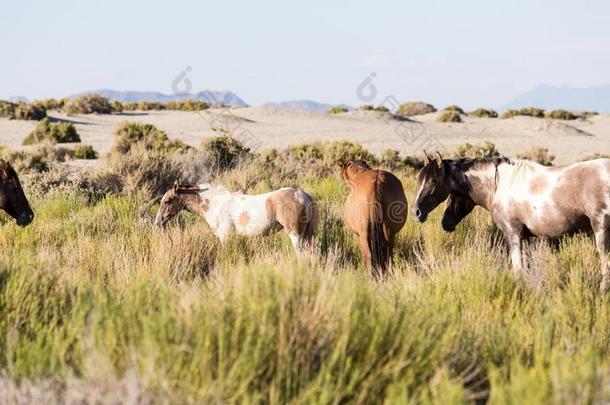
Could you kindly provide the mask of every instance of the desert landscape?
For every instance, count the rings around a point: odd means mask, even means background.
[[[375,154],[380,154],[387,149],[397,150],[404,155],[421,155],[422,149],[451,152],[458,145],[466,143],[479,144],[485,141],[492,141],[502,153],[512,158],[536,146],[546,148],[556,157],[555,164],[564,164],[574,162],[597,153],[610,153],[610,116],[605,114],[569,121],[520,116],[505,119],[472,117],[464,115],[463,122],[455,123],[437,123],[438,112],[413,117],[409,120],[404,120],[387,113],[355,110],[340,114],[317,113],[299,110],[286,110],[255,106],[251,107],[215,108],[194,112],[172,111],[139,111],[108,115],[70,115],[52,110],[48,115],[54,120],[73,123],[81,137],[83,143],[90,144],[103,156],[110,151],[115,130],[120,123],[126,121],[149,123],[166,132],[170,139],[179,139],[192,146],[198,146],[204,139],[217,135],[213,128],[223,128],[232,133],[247,133],[248,140],[256,149],[279,148],[317,141],[348,140],[362,145]],[[37,126],[35,121],[10,120],[0,118],[0,143],[10,148],[20,149],[23,139]]]

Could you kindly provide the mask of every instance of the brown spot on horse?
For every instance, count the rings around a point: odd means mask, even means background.
[[[243,226],[244,226],[248,225],[250,219],[249,215],[247,211],[244,211],[240,214],[239,219],[239,223]]]

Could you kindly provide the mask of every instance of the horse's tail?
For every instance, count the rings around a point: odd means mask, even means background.
[[[384,272],[387,267],[389,259],[388,254],[388,243],[384,222],[384,206],[382,185],[378,178],[376,180],[373,189],[370,213],[369,212],[368,235],[368,242],[371,255],[371,263],[374,271],[379,271]]]
[[[313,247],[313,242],[319,223],[320,217],[319,212],[319,208],[315,200],[310,195],[299,189],[297,189],[297,193],[302,204],[299,220],[299,235],[304,244],[308,247]]]

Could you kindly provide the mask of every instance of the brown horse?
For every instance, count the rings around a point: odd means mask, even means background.
[[[357,160],[347,163],[339,162],[341,176],[348,187],[350,192],[345,205],[345,222],[348,228],[356,234],[365,265],[375,271],[385,272],[392,259],[392,253],[395,235],[401,230],[406,221],[407,203],[402,184],[398,178],[391,173],[381,170],[374,170],[361,160]]]
[[[7,212],[10,216],[14,218],[19,226],[25,227],[33,221],[34,214],[23,191],[17,174],[9,163],[0,160],[0,208]]]
[[[449,197],[449,201],[443,217],[442,225],[445,230],[451,231],[477,204],[490,211],[493,221],[503,233],[509,245],[513,269],[517,272],[523,270],[522,241],[531,236],[554,238],[578,232],[586,232],[594,235],[602,266],[602,292],[610,286],[610,270],[608,266],[610,255],[610,159],[600,159],[559,167],[546,167],[527,160],[512,161],[506,158],[443,160],[440,154],[433,160],[426,157],[426,163],[419,176],[420,186],[413,213],[420,222],[425,221],[429,212]]]

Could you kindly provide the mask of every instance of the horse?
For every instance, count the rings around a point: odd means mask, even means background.
[[[4,161],[0,161],[0,208],[9,214],[16,222],[19,226],[24,227],[30,224],[34,218],[34,214],[23,191],[17,174],[10,164]]]
[[[395,236],[403,227],[406,221],[408,206],[401,181],[391,173],[383,170],[373,169],[365,162],[361,160],[355,160],[347,163],[339,161],[340,175],[344,182],[349,187],[349,192],[344,209],[344,219],[347,226],[356,236],[364,264],[374,272],[385,273],[392,260],[392,254]]]
[[[558,167],[547,167],[528,160],[511,160],[506,157],[446,160],[439,153],[435,160],[426,155],[424,167],[419,174],[419,189],[414,207],[414,215],[418,221],[424,222],[429,212],[449,197],[442,221],[443,228],[448,231],[454,230],[456,225],[478,205],[489,211],[495,224],[502,232],[509,246],[512,268],[517,274],[523,270],[522,242],[532,236],[554,239],[579,232],[583,232],[594,235],[597,250],[600,256],[602,277],[601,290],[605,293],[610,285],[610,159],[599,159]]]
[[[289,187],[258,195],[249,195],[230,191],[224,187],[207,184],[195,185],[180,185],[177,181],[162,197],[155,222],[158,227],[162,227],[183,209],[204,218],[222,244],[231,233],[247,236],[261,235],[273,230],[285,229],[297,254],[302,253],[313,247],[313,241],[319,221],[319,213],[318,206],[310,195],[300,189]]]

